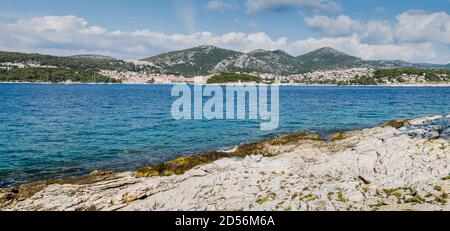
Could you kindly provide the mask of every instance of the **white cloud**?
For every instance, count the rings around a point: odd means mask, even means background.
[[[223,13],[227,11],[234,10],[236,10],[240,8],[238,3],[234,0],[229,1],[223,0],[209,0],[207,4],[205,5],[204,6],[205,9],[211,11],[217,11]]]
[[[397,41],[390,43],[370,43],[365,33],[371,33],[370,31],[381,31],[378,24],[360,23],[364,29],[357,33],[343,33],[336,37],[312,38],[289,42],[286,37],[272,38],[264,32],[254,33],[243,33],[233,32],[221,35],[215,35],[210,32],[201,32],[185,34],[166,34],[147,29],[128,31],[111,31],[101,27],[89,24],[85,19],[74,16],[47,16],[18,20],[14,23],[0,23],[0,49],[5,50],[31,52],[39,52],[60,55],[67,55],[83,53],[94,53],[114,56],[121,58],[142,58],[168,51],[184,49],[206,44],[246,52],[257,49],[264,49],[271,50],[282,49],[294,55],[299,55],[317,48],[328,46],[333,47],[347,53],[366,59],[398,59],[415,62],[449,63],[450,59],[448,49],[442,49],[439,44],[428,41]]]
[[[339,4],[334,1],[328,0],[246,0],[245,4],[247,8],[247,12],[251,13],[265,11],[278,11],[291,8],[298,9],[320,10],[323,11],[337,12],[342,10],[342,8]]]
[[[305,23],[309,28],[313,30],[318,31],[328,36],[347,36],[352,34],[356,32],[360,32],[365,28],[361,22],[354,20],[349,17],[345,15],[341,15],[336,18],[331,18],[327,16],[317,15],[311,17],[305,17]]]
[[[305,17],[305,23],[309,28],[322,34],[322,35],[335,37],[340,36],[348,36],[353,34],[357,34],[365,41],[369,43],[381,43],[404,42],[415,43],[432,42],[446,45],[450,45],[450,15],[444,12],[438,12],[429,14],[423,11],[411,10],[398,15],[393,25],[385,21],[374,21],[362,22],[358,20],[351,19],[349,16],[343,15],[333,18],[326,16],[316,15],[312,17]]]
[[[408,42],[416,42],[433,41],[446,44],[450,44],[450,15],[444,12],[439,12],[428,14],[424,12],[420,11],[408,11],[403,13],[396,17],[397,21],[397,24],[395,28],[395,35],[398,40]]]
[[[312,38],[304,40],[297,41],[289,45],[288,50],[293,53],[305,53],[319,48],[328,46],[358,57],[368,60],[401,60],[413,62],[449,63],[450,57],[447,53],[442,53],[431,43],[414,43],[392,44],[370,44],[364,43],[356,34],[348,37],[326,38],[316,39]]]
[[[255,33],[249,34],[232,32],[220,36],[216,36],[209,32],[201,32],[186,34],[175,34],[169,35],[146,29],[133,31],[107,31],[106,29],[96,26],[90,26],[85,19],[72,16],[47,16],[23,20],[19,20],[12,24],[0,23],[0,48],[6,50],[33,51],[51,51],[52,54],[62,54],[60,55],[83,53],[94,53],[108,54],[120,57],[145,57],[170,50],[175,50],[188,48],[200,45],[207,44],[244,51],[248,51],[262,47],[269,49],[276,49],[286,46],[288,40],[284,37],[274,40],[264,33]]]
[[[305,23],[307,27],[324,35],[329,36],[335,37],[342,36],[349,36],[353,34],[359,35],[362,40],[370,44],[382,44],[389,43],[393,42],[393,31],[390,24],[385,21],[374,21],[362,22],[358,20],[351,19],[351,18],[345,15],[341,15],[335,18],[325,16],[315,15],[314,17],[305,17]]]
[[[312,17],[305,17],[305,25],[314,31],[318,32],[322,35],[332,37],[333,41],[341,41],[341,37],[349,42],[352,46],[362,50],[363,54],[354,49],[353,53],[363,58],[376,57],[382,57],[385,59],[403,59],[408,61],[449,62],[448,47],[450,44],[450,15],[444,12],[428,13],[416,10],[410,10],[401,14],[396,17],[396,21],[392,24],[386,21],[369,21],[365,22],[353,19],[345,15],[342,15],[335,18],[326,16],[316,15]],[[362,44],[355,43],[356,39]],[[382,55],[377,55],[381,52],[385,53]],[[372,50],[375,48],[379,50]],[[349,40],[350,37],[354,38]]]

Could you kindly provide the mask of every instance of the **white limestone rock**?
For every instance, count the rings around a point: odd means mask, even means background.
[[[409,126],[398,129],[390,127],[380,127],[346,133],[345,139],[333,142],[314,141],[302,142],[290,148],[279,146],[281,154],[275,157],[251,156],[244,158],[227,158],[197,167],[179,176],[144,178],[137,178],[131,173],[121,173],[117,178],[84,185],[56,184],[48,185],[32,196],[13,203],[3,205],[0,210],[101,210],[106,211],[123,210],[127,211],[182,210],[297,210],[305,211],[324,210],[359,210],[450,210],[449,203],[441,203],[448,200],[450,184],[444,177],[450,175],[450,146],[448,142],[449,116],[412,119]],[[6,197],[6,193],[0,192],[0,198]]]

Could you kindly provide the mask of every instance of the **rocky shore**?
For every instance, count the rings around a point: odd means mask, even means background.
[[[229,152],[216,152],[181,158],[167,163],[143,167],[136,172],[116,173],[95,172],[86,177],[74,179],[36,182],[18,187],[0,190],[0,210],[9,211],[63,210],[73,211],[98,210],[107,211],[124,210],[128,211],[179,210],[300,210],[315,211],[329,210],[347,211],[406,210],[442,210],[449,211],[450,173],[450,115],[430,117],[404,121],[394,121],[375,128],[334,134],[331,140],[323,140],[315,134],[300,133],[281,136],[274,139],[245,145]]]

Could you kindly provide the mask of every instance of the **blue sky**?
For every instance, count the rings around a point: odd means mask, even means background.
[[[299,55],[322,46],[331,46],[342,51],[368,59],[402,59],[407,61],[449,63],[450,43],[450,0],[435,0],[431,1],[413,0],[245,0],[81,0],[74,1],[46,0],[0,0],[0,28],[4,32],[0,37],[0,49],[48,53],[62,55],[84,52],[101,53],[123,58],[140,58],[171,50],[182,49],[206,43],[245,52],[254,49],[283,49],[294,55]]]

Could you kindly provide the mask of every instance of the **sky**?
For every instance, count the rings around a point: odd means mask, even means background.
[[[411,62],[450,63],[450,0],[279,0],[64,0],[0,0],[0,50],[43,53],[55,55],[96,54],[108,55],[124,59],[139,59],[170,51],[179,50],[201,45],[211,45],[246,52],[257,49],[274,50],[282,49],[291,54],[297,56],[322,47],[330,47],[365,59],[402,60]]]

